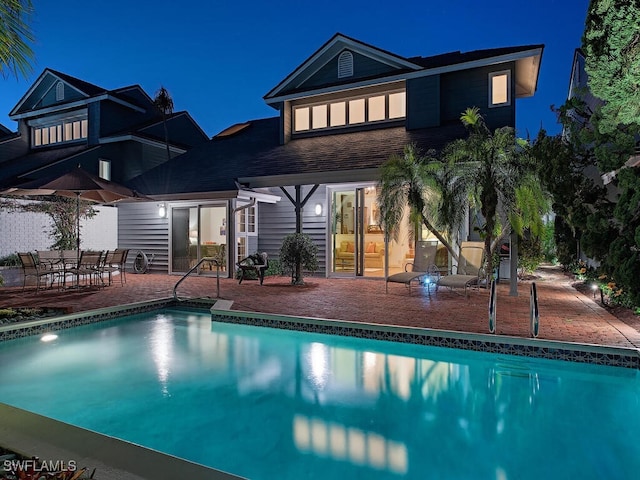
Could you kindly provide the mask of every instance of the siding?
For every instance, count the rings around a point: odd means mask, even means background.
[[[302,89],[316,88],[323,85],[341,83],[348,84],[363,78],[381,75],[394,72],[395,68],[379,62],[358,53],[351,51],[353,55],[353,68],[354,76],[338,79],[338,60],[339,54],[321,68],[313,75],[301,85],[297,88]]]
[[[123,203],[118,205],[119,226],[118,233],[118,247],[131,249],[127,262],[128,271],[131,270],[137,251],[142,250],[151,261],[151,255],[154,255],[150,270],[154,272],[168,273],[169,241],[168,228],[170,219],[158,217],[156,202],[133,202],[131,203]]]
[[[415,129],[439,126],[440,122],[440,75],[425,77],[407,80],[407,115],[406,124],[408,130]]]
[[[441,75],[441,92],[440,96],[441,106],[441,125],[458,122],[462,112],[470,107],[477,106],[484,118],[488,126],[492,129],[504,126],[510,126],[515,127],[515,91],[514,87],[515,69],[515,63],[507,63],[475,69],[449,73]],[[512,70],[511,105],[497,108],[488,108],[489,72],[502,71],[508,69]]]
[[[258,250],[267,252],[270,258],[278,258],[281,245],[285,236],[295,232],[296,222],[294,206],[279,188],[272,188],[270,192],[283,197],[281,201],[275,204],[261,204],[258,210],[259,226],[258,237],[259,241]],[[308,201],[303,210],[303,233],[308,234],[318,247],[318,258],[320,270],[315,275],[324,275],[327,255],[326,236],[327,209],[326,186],[322,184],[314,193]],[[315,216],[314,207],[319,202],[323,207],[322,215]],[[302,186],[302,199],[311,191],[312,185]],[[290,195],[295,198],[294,186],[286,187]]]

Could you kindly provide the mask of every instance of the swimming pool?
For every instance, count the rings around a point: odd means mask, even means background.
[[[350,478],[355,479],[492,478],[633,478],[640,469],[640,446],[636,440],[640,425],[640,376],[637,369],[609,367],[302,332],[211,322],[210,315],[187,310],[168,309],[56,332],[59,338],[47,343],[34,336],[0,343],[0,401],[15,406],[252,479]]]

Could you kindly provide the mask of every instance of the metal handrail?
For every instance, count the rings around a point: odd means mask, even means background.
[[[205,262],[209,262],[213,263],[216,267],[216,283],[217,289],[216,294],[216,298],[219,298],[220,290],[219,274],[220,268],[220,262],[216,258],[212,257],[203,257],[199,262],[186,273],[182,277],[175,285],[173,289],[173,297],[176,301],[185,300],[181,299],[177,296],[177,289],[180,284],[193,272],[197,270],[200,265]]]
[[[490,289],[490,295],[488,312],[489,314],[489,329],[490,333],[495,333],[496,329],[496,302],[497,298],[496,289],[496,281],[492,279]]]
[[[538,301],[537,290],[535,282],[531,283],[530,306],[530,332],[532,337],[537,337],[539,332],[539,310]]]

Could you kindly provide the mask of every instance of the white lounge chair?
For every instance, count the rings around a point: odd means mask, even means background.
[[[484,242],[471,242],[467,241],[461,243],[460,254],[460,260],[455,274],[440,277],[436,283],[436,293],[440,286],[449,288],[451,290],[458,288],[464,288],[465,296],[467,296],[467,289],[472,286],[478,286],[482,279],[483,269],[482,269],[484,257]]]
[[[401,283],[406,285],[409,289],[409,294],[411,294],[411,284],[415,281],[420,282],[425,276],[434,277],[439,276],[439,272],[435,264],[435,260],[438,242],[418,241],[416,244],[416,249],[413,263],[409,263],[405,266],[405,270],[411,265],[411,271],[402,272],[391,275],[386,278],[385,287],[385,292],[388,292],[388,283]]]

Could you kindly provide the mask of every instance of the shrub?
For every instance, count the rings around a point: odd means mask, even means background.
[[[303,284],[302,275],[303,269],[314,273],[319,267],[317,256],[318,248],[307,234],[295,233],[285,237],[281,246],[279,258],[283,272],[291,272],[292,280],[292,284]]]

